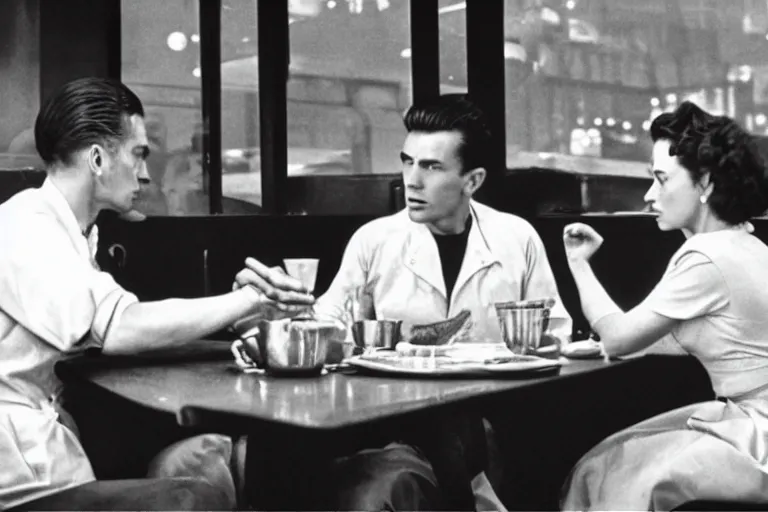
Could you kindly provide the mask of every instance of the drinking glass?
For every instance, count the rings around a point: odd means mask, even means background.
[[[298,258],[294,259],[283,259],[287,274],[299,280],[307,289],[310,294],[314,291],[319,261],[318,259],[302,258]]]
[[[529,302],[521,301],[517,302],[501,303],[496,304],[496,311],[500,326],[503,341],[512,352],[517,354],[542,356],[546,353],[552,351],[552,346],[542,347],[542,339],[545,338],[551,342],[550,337],[545,335],[548,329],[550,306],[543,304],[533,304]],[[556,357],[560,354],[551,354]]]

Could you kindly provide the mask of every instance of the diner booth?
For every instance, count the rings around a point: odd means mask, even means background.
[[[554,381],[520,389],[501,400],[490,398],[456,407],[459,412],[481,412],[496,424],[494,449],[489,455],[489,474],[505,504],[515,510],[547,510],[556,508],[559,488],[574,462],[594,444],[617,430],[674,407],[711,398],[707,377],[697,362],[688,356],[647,356],[641,364],[598,374],[574,377],[567,383]],[[279,265],[284,257],[310,257],[320,259],[316,288],[318,295],[330,284],[349,236],[374,215],[151,217],[137,224],[106,215],[100,219],[99,264],[142,300],[211,295],[227,291],[245,256],[254,256],[269,265]],[[197,359],[231,360],[229,350],[216,344],[222,350],[154,359],[85,357],[64,370],[69,388],[68,407],[75,415],[85,447],[100,478],[140,477],[152,455],[171,442],[192,433],[212,430],[243,434],[241,421],[201,416],[195,426],[179,427],[179,417],[146,405],[150,400],[138,386],[135,395],[118,396],[80,379],[93,374],[109,381],[109,369],[158,366],[154,377],[174,389],[173,375],[164,365],[182,365]],[[669,258],[682,241],[682,234],[659,232],[652,217],[606,215],[582,217],[572,214],[552,214],[528,218],[542,237],[565,305],[574,318],[573,340],[584,339],[590,334],[561,247],[562,228],[576,219],[586,220],[605,236],[605,244],[594,259],[595,272],[619,305],[628,309],[642,299],[661,275]],[[297,471],[295,461],[307,453],[271,452],[269,446],[298,447],[313,451],[329,445],[318,433],[308,434],[302,443],[292,428],[280,428],[279,423],[250,428],[258,438],[259,454],[274,466]],[[341,454],[394,435],[424,417],[415,415],[401,421],[385,419],[339,433],[333,441]],[[40,185],[40,172],[20,171],[16,187]],[[267,501],[271,509],[313,505],[300,502]],[[768,225],[757,219],[755,234],[768,241]],[[221,341],[234,339],[228,331],[214,337]],[[287,494],[296,482],[290,479],[283,489]],[[267,499],[254,489],[253,499]],[[281,489],[273,481],[271,489]]]
[[[580,456],[608,435],[663,411],[714,397],[705,372],[692,357],[656,355],[608,363],[593,361],[595,368],[528,380],[413,380],[387,391],[392,379],[334,373],[316,379],[336,383],[328,387],[303,381],[234,373],[229,345],[236,335],[224,330],[191,351],[152,357],[105,357],[87,353],[61,365],[57,371],[67,384],[67,405],[79,426],[81,438],[99,478],[141,478],[151,456],[169,443],[197,432],[219,431],[236,436],[248,434],[255,459],[248,476],[264,485],[244,490],[256,508],[293,510],[315,507],[311,473],[322,469],[313,462],[400,437],[422,422],[444,415],[478,413],[491,419],[496,427],[488,452],[489,476],[505,505],[513,510],[556,510],[562,483]],[[270,265],[281,265],[284,258],[316,258],[320,261],[314,294],[323,294],[336,272],[349,237],[366,222],[404,208],[402,179],[396,172],[289,174],[289,146],[295,138],[285,113],[292,103],[286,92],[289,24],[311,23],[316,4],[329,9],[330,2],[200,0],[188,3],[198,12],[203,130],[185,159],[202,162],[204,185],[195,211],[179,215],[151,215],[142,222],[129,222],[107,212],[99,218],[98,264],[142,300],[209,296],[227,292],[247,255]],[[632,161],[589,155],[589,148],[563,152],[533,144],[542,127],[531,127],[527,149],[508,144],[514,123],[505,117],[505,106],[517,105],[503,83],[517,73],[503,22],[515,2],[488,0],[461,3],[432,0],[391,1],[410,15],[412,97],[425,97],[456,88],[445,87],[438,36],[449,14],[461,11],[467,88],[486,107],[502,136],[491,158],[496,168],[480,199],[500,210],[524,216],[541,236],[565,306],[573,318],[573,341],[591,336],[561,244],[564,225],[576,221],[589,223],[606,239],[592,261],[597,277],[622,309],[634,307],[649,293],[684,238],[680,232],[663,232],[644,210],[643,195],[650,184],[644,154]],[[19,2],[27,7],[34,4],[40,49],[39,73],[41,98],[67,79],[82,75],[121,76],[121,45],[113,33],[133,0],[101,0],[96,12],[86,0]],[[261,205],[227,192],[224,184],[236,174],[222,144],[229,120],[222,115],[222,92],[224,16],[239,4],[258,5],[258,41],[269,40],[272,48],[251,65],[258,78],[258,101],[259,137],[241,141],[240,154],[259,144]],[[0,202],[26,187],[39,187],[46,175],[40,164],[0,154]],[[605,89],[629,97],[642,88],[562,78],[560,86]],[[653,84],[643,87],[645,101],[682,91],[682,85],[665,89]],[[400,138],[376,129],[364,148]],[[768,221],[754,219],[755,235],[768,243]],[[578,2],[555,2],[561,15],[579,11]],[[690,508],[745,507],[750,504],[695,503]],[[356,382],[378,392],[367,397],[353,396]],[[197,396],[191,407],[173,401],[184,393]],[[542,2],[517,2],[540,15]],[[363,13],[391,2],[364,2]],[[194,380],[181,370],[187,366],[199,370]],[[572,131],[585,121],[571,114]],[[350,165],[376,165],[360,164],[358,148]],[[742,83],[732,83],[737,101]]]

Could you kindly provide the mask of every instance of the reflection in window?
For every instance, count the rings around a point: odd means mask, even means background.
[[[404,133],[400,115],[410,100],[410,68],[407,0],[303,0],[289,2],[290,44],[290,76],[287,84],[288,158],[288,176],[398,172],[397,156]],[[224,130],[225,163],[224,193],[260,204],[261,195],[257,100],[258,62],[255,3],[251,0],[225,0],[224,5],[239,13],[222,19],[222,52],[223,109],[230,102],[233,115],[224,114]],[[239,165],[240,171],[229,169]]]
[[[400,115],[410,101],[410,64],[409,7],[408,0],[336,0],[314,2],[314,9],[297,10],[293,15],[290,29],[290,80],[288,86],[289,175],[394,173],[399,172],[398,154],[405,133]],[[305,1],[291,4],[312,4]]]
[[[409,0],[289,0],[290,63],[287,87],[287,106],[288,176],[399,173],[398,155],[405,132],[400,115],[410,101],[409,16]],[[261,165],[259,145],[257,13],[255,0],[224,0],[222,18],[222,88],[224,166],[223,181],[224,195],[244,200],[257,205],[261,204]]]
[[[288,85],[288,142],[289,176],[316,174],[359,174],[399,172],[398,154],[405,133],[401,118],[402,112],[410,102],[410,67],[409,0],[304,0],[291,3],[290,50],[290,79]]]
[[[199,34],[197,0],[122,0],[122,79],[140,98],[144,104],[148,137],[151,149],[148,165],[151,181],[148,185],[144,185],[137,209],[151,215],[199,215],[209,213],[209,201],[202,166],[202,129]]]
[[[759,9],[750,3],[736,3],[705,0],[639,1],[625,0],[505,0],[507,159],[509,168],[554,167],[572,172],[644,177],[651,144],[648,132],[653,117],[675,108],[684,100],[691,100],[713,113],[733,116],[753,132],[762,134],[767,128],[768,108],[756,105],[758,73],[746,63],[764,54],[765,27],[758,38],[751,34],[766,17],[764,1]]]
[[[224,0],[222,4],[221,21],[221,67],[222,89],[221,95],[222,121],[222,205],[225,213],[259,213],[262,199],[259,117],[258,66],[258,16],[256,0]]]
[[[457,93],[467,93],[467,72],[466,19],[466,2],[455,0],[440,0],[438,4],[439,19],[440,57],[440,94]]]
[[[0,33],[0,74],[3,78],[3,84],[0,88],[0,111],[2,115],[0,126],[0,171],[30,167],[42,168],[43,164],[35,148],[33,128],[39,106],[40,88],[39,23],[37,13],[38,1],[25,2],[17,1],[0,1],[0,17],[3,21],[4,28]]]

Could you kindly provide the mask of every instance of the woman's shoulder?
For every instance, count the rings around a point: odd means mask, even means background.
[[[727,283],[739,283],[740,287],[748,287],[768,279],[768,246],[758,238],[745,231],[730,230],[726,232],[709,233],[705,235],[697,235],[690,238],[681,246],[671,259],[667,269],[667,274],[681,274],[688,270],[695,269],[702,272],[706,269],[710,274],[716,274],[722,277]],[[765,279],[754,279],[758,275],[765,276]]]
[[[742,259],[751,259],[756,256],[768,258],[768,247],[759,239],[745,230],[735,228],[714,232],[695,235],[687,239],[676,252],[671,261],[673,265],[687,261],[692,253],[697,253],[716,263]]]

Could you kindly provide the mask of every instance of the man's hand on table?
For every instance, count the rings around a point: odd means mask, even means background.
[[[279,305],[304,307],[311,306],[315,301],[314,296],[304,287],[300,281],[286,274],[281,267],[274,267],[270,268],[254,258],[245,259],[245,267],[236,276],[233,285],[233,290],[248,286],[255,288],[260,295]]]

